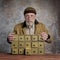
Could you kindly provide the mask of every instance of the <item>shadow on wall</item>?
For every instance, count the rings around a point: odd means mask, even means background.
[[[60,37],[60,10],[59,8],[58,15],[58,23],[57,21],[58,25],[58,33]],[[60,6],[60,5],[59,4],[59,6]]]

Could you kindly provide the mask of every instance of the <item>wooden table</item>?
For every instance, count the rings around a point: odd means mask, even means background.
[[[13,55],[5,53],[0,53],[0,60],[60,60],[60,55],[33,55],[29,56],[23,55]]]

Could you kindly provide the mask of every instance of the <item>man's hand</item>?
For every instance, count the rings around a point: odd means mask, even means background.
[[[10,33],[8,36],[9,42],[12,42],[13,41],[13,37],[15,33]]]
[[[47,40],[48,36],[49,35],[45,32],[43,32],[42,31],[41,36],[43,40]]]

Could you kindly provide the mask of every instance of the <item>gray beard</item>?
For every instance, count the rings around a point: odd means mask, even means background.
[[[27,27],[30,28],[33,26],[34,22],[26,22]]]

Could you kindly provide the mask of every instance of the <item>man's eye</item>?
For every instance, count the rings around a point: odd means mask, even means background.
[[[26,17],[28,17],[27,15]]]

